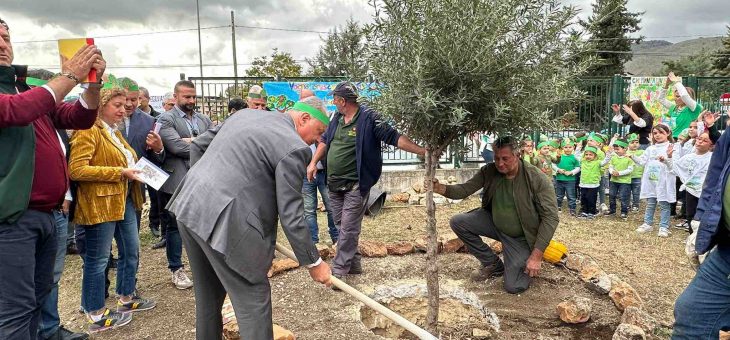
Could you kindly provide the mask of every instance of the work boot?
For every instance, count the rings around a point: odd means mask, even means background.
[[[501,277],[504,273],[504,266],[502,260],[498,260],[493,264],[489,265],[480,267],[479,269],[475,270],[471,273],[471,277],[472,281],[477,282],[481,282],[491,278]]]
[[[159,242],[155,243],[152,247],[152,249],[156,249],[165,248],[166,246],[166,239],[164,238],[162,238]]]
[[[348,274],[359,275],[357,274],[362,274],[363,270],[362,269],[362,265],[360,260],[356,261],[354,259],[351,263],[351,266],[349,271]]]

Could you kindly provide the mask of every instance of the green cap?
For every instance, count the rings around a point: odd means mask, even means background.
[[[552,140],[548,142],[549,146],[551,146],[555,148],[559,148],[560,146],[560,141],[558,140]]]
[[[628,135],[627,135],[626,139],[629,143],[639,139],[639,137],[636,133],[632,133]]]
[[[598,134],[592,133],[589,138],[599,143],[605,143],[605,139],[600,135]]]
[[[122,89],[130,91],[138,91],[139,89],[138,85],[131,79],[126,77],[118,78],[111,74],[108,74],[108,80],[104,84],[102,88],[105,89],[110,89],[115,88]]]
[[[547,141],[543,141],[538,144],[538,149],[541,149],[546,146],[548,146],[551,144]]]
[[[580,142],[579,143],[584,141],[587,140],[588,136],[586,135],[582,135],[584,136],[577,137],[575,138],[576,142]]]
[[[561,147],[572,146],[574,146],[574,142],[569,138],[566,138],[562,140]]]
[[[328,126],[330,122],[328,116],[323,113],[314,107],[303,102],[296,102],[290,110],[308,113],[309,114],[316,119],[322,122],[326,126]]]
[[[249,88],[249,90],[247,94],[247,98],[256,99],[264,98],[264,100],[267,96],[266,92],[262,87],[258,85],[254,85]]]
[[[615,146],[619,146],[625,148],[629,147],[628,146],[628,143],[622,140],[617,140],[612,144]]]
[[[591,152],[595,154],[599,153],[598,152],[597,148],[590,146],[589,146],[584,149],[584,152]]]
[[[532,141],[532,137],[530,135],[526,135],[523,139],[523,141]]]

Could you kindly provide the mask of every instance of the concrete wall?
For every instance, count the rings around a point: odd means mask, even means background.
[[[376,187],[390,194],[404,192],[410,188],[415,183],[423,183],[425,174],[425,170],[384,170]],[[457,183],[463,183],[478,173],[479,168],[471,168],[467,169],[438,169],[436,176],[442,183],[446,183],[448,177],[453,176],[457,179]]]

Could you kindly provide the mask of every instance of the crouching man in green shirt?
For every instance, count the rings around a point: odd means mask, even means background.
[[[482,207],[468,212],[454,216],[450,220],[450,227],[466,245],[468,249],[481,263],[481,267],[471,274],[474,281],[482,281],[504,275],[504,287],[507,292],[514,294],[520,293],[528,289],[531,278],[539,275],[544,251],[552,238],[559,222],[555,191],[549,179],[539,169],[520,159],[520,152],[517,139],[509,136],[497,139],[493,144],[494,162],[483,166],[478,173],[464,184],[452,185],[444,185],[434,181],[434,192],[452,199],[463,199],[483,188]],[[480,237],[484,236],[500,241],[503,247],[504,263]]]

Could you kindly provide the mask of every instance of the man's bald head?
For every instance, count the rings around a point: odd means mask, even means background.
[[[306,99],[304,98],[316,96],[312,90],[308,89],[302,89],[300,93],[300,97],[299,100]]]

